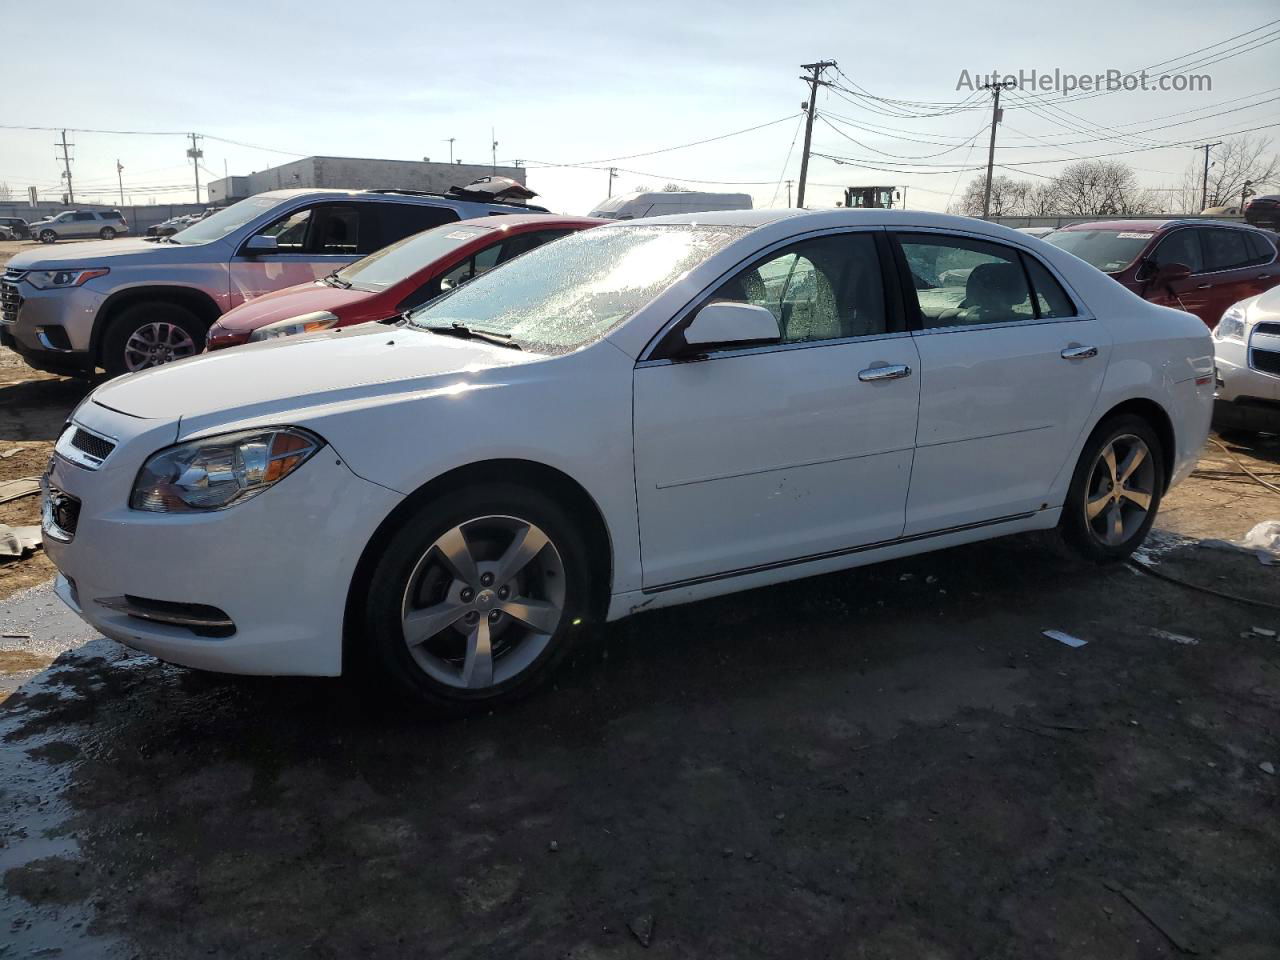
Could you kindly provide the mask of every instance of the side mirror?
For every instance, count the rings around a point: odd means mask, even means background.
[[[698,348],[741,346],[779,342],[781,333],[776,317],[767,309],[756,305],[727,301],[708,304],[698,311],[684,332],[685,343],[695,352],[704,352]]]
[[[244,250],[247,255],[256,256],[279,253],[278,239],[274,236],[262,235],[254,235],[245,243]]]

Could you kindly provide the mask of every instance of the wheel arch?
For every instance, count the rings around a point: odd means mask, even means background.
[[[112,293],[103,303],[96,315],[90,342],[90,354],[95,364],[100,364],[102,360],[101,351],[106,332],[115,318],[124,309],[146,301],[172,303],[192,310],[203,321],[210,326],[220,317],[222,312],[213,297],[198,288],[169,284],[129,287]]]
[[[1161,441],[1162,451],[1162,464],[1164,468],[1164,487],[1167,492],[1174,471],[1177,453],[1176,446],[1176,436],[1172,421],[1166,410],[1157,402],[1147,397],[1134,397],[1116,404],[1104,413],[1097,421],[1094,428],[1113,417],[1128,414],[1139,416],[1150,424]]]
[[[593,618],[604,619],[612,590],[614,557],[611,534],[599,504],[580,483],[561,470],[536,461],[521,459],[492,459],[457,467],[430,480],[408,495],[384,518],[365,546],[357,563],[349,585],[343,624],[344,667],[349,663],[355,632],[363,617],[363,602],[374,566],[393,533],[424,504],[452,490],[487,482],[516,483],[526,485],[557,500],[575,517],[580,517],[592,564],[592,595],[589,610]]]

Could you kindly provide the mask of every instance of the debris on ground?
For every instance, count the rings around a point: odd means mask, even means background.
[[[559,846],[558,841],[552,839],[549,843],[549,851],[554,853],[559,851]]]
[[[1180,634],[1174,633],[1157,628],[1149,628],[1149,634],[1154,637],[1160,639],[1170,640],[1181,645],[1198,645],[1200,641],[1195,638]]]
[[[1259,764],[1259,768],[1265,773],[1274,777],[1276,771],[1274,764],[1269,761],[1264,761]]]
[[[1175,916],[1172,910],[1145,897],[1141,897],[1134,891],[1108,879],[1103,885],[1123,898],[1141,915],[1169,940],[1178,951],[1189,954],[1196,954],[1200,952],[1187,931],[1182,916]]]
[[[1042,632],[1045,637],[1055,640],[1070,647],[1077,648],[1086,645],[1087,641],[1073,636],[1057,630],[1046,630]]]
[[[648,948],[651,943],[654,925],[654,917],[648,913],[632,919],[627,926],[641,946]]]
[[[1240,540],[1207,539],[1200,542],[1200,546],[1212,549],[1232,550],[1253,554],[1261,564],[1268,566],[1280,565],[1280,519],[1258,523]]]
[[[9,480],[0,480],[0,504],[5,503],[38,493],[40,488],[40,482],[38,477],[28,477]]]
[[[42,546],[42,535],[41,528],[37,525],[28,525],[13,527],[0,523],[0,557],[24,557]]]
[[[1277,637],[1277,631],[1273,629],[1256,626],[1251,627],[1251,634],[1255,636],[1273,639]]]

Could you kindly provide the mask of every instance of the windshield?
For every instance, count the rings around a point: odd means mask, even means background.
[[[211,242],[222,238],[281,203],[281,198],[277,196],[259,195],[238,202],[180,231],[169,239],[182,244],[197,244]]]
[[[443,225],[403,239],[347,266],[338,272],[339,279],[351,284],[354,288],[371,292],[380,292],[480,236],[494,233],[490,227]]]
[[[1111,229],[1077,230],[1058,230],[1045,237],[1045,241],[1069,252],[1105,272],[1118,272],[1129,266],[1140,254],[1154,236],[1155,230],[1124,231]]]
[[[577,233],[536,249],[485,274],[411,313],[410,321],[417,326],[450,328],[455,324],[478,331],[502,335],[545,352],[561,353],[573,350],[604,335],[688,271],[746,231],[739,228],[671,224],[597,228]]]

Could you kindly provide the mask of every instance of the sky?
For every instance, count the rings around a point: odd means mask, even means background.
[[[787,205],[786,179],[798,180],[802,138],[803,64],[824,59],[839,63],[827,76],[843,88],[819,91],[813,151],[859,161],[861,168],[816,156],[810,163],[807,207],[834,207],[847,184],[905,187],[910,208],[942,210],[986,161],[990,96],[956,89],[959,76],[1035,69],[1083,74],[1130,70],[1201,48],[1280,18],[1274,0],[1215,3],[1210,17],[1202,0],[1015,5],[988,17],[983,8],[924,0],[905,5],[878,3],[650,2],[644,5],[567,2],[489,6],[469,20],[462,5],[367,0],[363,4],[226,0],[206,7],[170,2],[64,0],[59,6],[60,37],[39,5],[6,3],[4,21],[10,42],[0,83],[0,180],[19,196],[32,184],[47,198],[60,194],[60,128],[68,128],[77,199],[118,202],[116,161],[122,163],[125,202],[194,202],[195,191],[185,132],[205,133],[202,179],[263,169],[307,154],[445,160],[453,136],[455,158],[487,164],[493,129],[499,163],[525,162],[530,186],[556,212],[585,213],[608,194],[608,166],[619,167],[614,193],[680,182],[691,189],[750,192],[757,207]],[[1211,76],[1210,92],[1126,92],[1069,99],[1050,93],[1011,92],[997,141],[997,163],[1068,159],[1184,141],[1202,142],[1258,125],[1280,145],[1280,79],[1280,41],[1189,72]],[[1174,187],[1197,154],[1186,144],[1126,154],[1145,187]],[[884,98],[965,105],[964,109],[900,106],[861,95]],[[1014,175],[1053,175],[1061,163],[1037,163]],[[668,148],[762,125],[758,130],[683,149]],[[1215,48],[1202,56],[1236,52],[1238,44]]]

